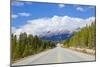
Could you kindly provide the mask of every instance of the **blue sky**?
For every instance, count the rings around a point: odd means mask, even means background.
[[[12,19],[12,23],[13,21],[12,25],[15,27],[21,27],[19,26],[23,25],[27,23],[25,21],[29,20],[34,19],[45,17],[52,17],[56,15],[59,16],[65,16],[66,15],[71,17],[86,18],[93,16],[95,16],[95,6],[79,5],[65,4],[67,5],[63,4],[58,4],[44,3],[40,3],[34,2],[36,3],[32,2],[16,2],[18,3],[13,3],[12,8],[12,14],[17,16],[19,13],[25,13],[30,15],[28,16],[19,16],[15,18]]]
[[[31,2],[14,2],[16,1],[12,2],[12,11],[11,9],[12,15],[12,26],[13,30],[17,32],[17,33],[26,32],[30,34],[35,34],[33,35],[39,34],[37,35],[45,33],[48,31],[54,31],[52,32],[56,31],[63,30],[68,30],[72,31],[78,28],[84,27],[85,25],[90,24],[90,22],[94,21],[95,17],[95,8],[96,10],[95,6],[91,5],[92,6],[88,5],[83,5],[67,4],[51,3],[47,3]],[[41,31],[42,28],[42,33]]]

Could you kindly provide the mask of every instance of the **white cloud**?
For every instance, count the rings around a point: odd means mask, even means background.
[[[76,10],[83,12],[85,10],[81,7],[77,7]]]
[[[43,18],[32,20],[27,21],[27,24],[26,24],[22,26],[18,29],[17,28],[15,34],[18,35],[22,32],[26,32],[28,34],[39,35],[43,35],[41,36],[46,35],[52,33],[57,33],[57,32],[61,33],[62,31],[65,32],[69,31],[72,32],[76,30],[77,28],[81,28],[87,26],[85,25],[90,25],[92,22],[93,21],[95,20],[95,17],[90,17],[86,19],[77,18],[66,16],[54,16],[50,18]],[[50,33],[48,33],[49,30]]]
[[[94,6],[90,6],[87,8],[93,9],[96,7]]]
[[[30,13],[22,12],[24,13],[12,14],[12,18],[15,19],[19,17],[20,16],[27,17],[31,15]]]
[[[23,2],[19,2],[13,1],[12,4],[14,6],[23,6],[25,4]]]
[[[24,13],[17,13],[21,16],[26,16],[26,17],[30,16],[30,13],[22,12]]]
[[[34,3],[30,2],[23,2],[17,1],[13,1],[12,4],[12,6],[19,6],[17,7],[24,6],[25,4],[29,5],[32,5]]]
[[[11,30],[12,30],[11,33],[15,33],[16,32],[16,28],[14,27],[12,27]]]
[[[65,5],[63,4],[59,4],[57,5],[61,8],[65,7]]]
[[[14,14],[12,14],[12,17],[13,19],[18,18],[18,15]]]

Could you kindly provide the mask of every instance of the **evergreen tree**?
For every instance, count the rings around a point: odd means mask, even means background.
[[[96,23],[94,22],[89,26],[90,25],[86,25],[86,27],[82,28],[80,31],[76,32],[74,32],[74,35],[69,39],[64,41],[64,46],[67,47],[77,47],[84,48],[95,49],[96,41]]]
[[[17,37],[17,36],[12,34],[11,39],[12,37],[11,41],[12,45],[12,60],[14,61],[21,58],[31,55],[33,55],[42,51],[46,50],[47,49],[54,48],[55,47],[55,43],[51,41],[43,40],[38,37],[39,36],[34,36],[30,34],[30,35],[25,34],[27,33],[21,33],[19,36],[18,40]]]

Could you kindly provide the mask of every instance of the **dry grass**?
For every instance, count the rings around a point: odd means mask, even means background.
[[[95,55],[95,50],[93,49],[82,48],[70,47],[71,49],[82,52],[90,54]]]

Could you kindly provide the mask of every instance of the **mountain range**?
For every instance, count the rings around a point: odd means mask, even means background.
[[[61,31],[57,32],[59,31],[53,32],[48,31],[46,35],[39,37],[44,40],[56,41],[56,42],[68,39],[73,35],[73,32],[67,31]]]

